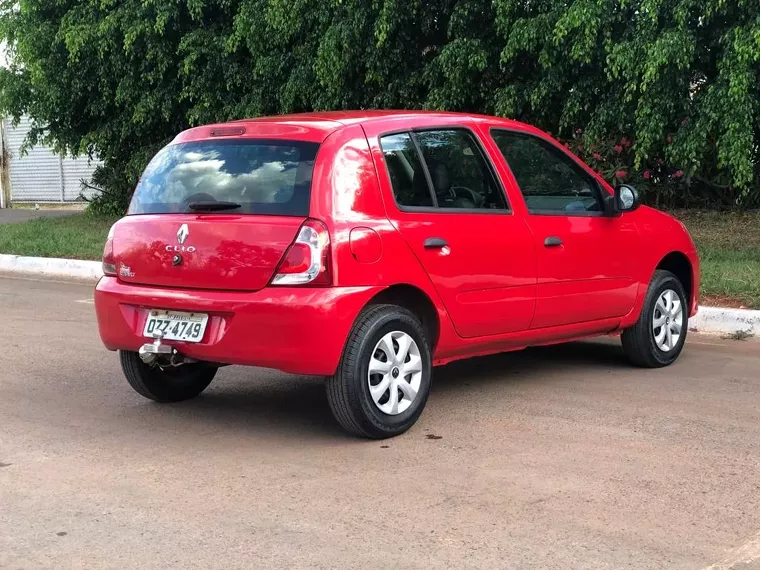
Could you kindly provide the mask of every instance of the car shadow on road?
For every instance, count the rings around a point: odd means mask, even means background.
[[[343,433],[332,417],[325,393],[324,379],[316,377],[306,377],[281,374],[273,371],[237,367],[223,370],[209,389],[197,399],[171,406],[172,412],[181,418],[186,418],[210,428],[242,430],[250,434],[266,433],[287,438],[292,437],[303,439],[335,438]]]
[[[431,393],[441,393],[457,390],[463,381],[472,386],[483,386],[494,383],[503,383],[506,387],[511,383],[519,382],[523,383],[540,382],[550,374],[566,371],[568,373],[582,369],[590,371],[631,367],[626,359],[619,342],[611,339],[603,339],[546,346],[458,361],[436,369]]]
[[[346,439],[360,441],[345,435],[333,418],[326,398],[323,378],[293,376],[266,370],[236,367],[221,370],[218,379],[202,396],[192,401],[159,408],[164,421],[171,418],[192,423],[195,428],[216,431],[232,430],[254,436],[267,435],[302,440],[327,440]],[[547,375],[552,375],[552,381],[561,380],[563,371],[594,370],[606,370],[628,366],[618,342],[591,341],[536,348],[461,361],[435,369],[432,391],[433,398],[428,405],[435,406],[439,396],[460,390],[465,382],[468,387],[489,387],[507,392],[517,384],[547,382]]]

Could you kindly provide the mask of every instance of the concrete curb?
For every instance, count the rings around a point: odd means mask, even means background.
[[[102,275],[101,262],[51,258],[28,257],[13,255],[0,254],[0,272],[23,274],[32,276],[97,281]]]
[[[760,310],[750,310],[700,306],[697,316],[689,320],[689,327],[697,332],[716,333],[731,333],[742,331],[755,336],[760,335]]]
[[[9,273],[40,277],[97,281],[102,275],[101,262],[64,259],[28,257],[0,254],[0,273]],[[753,310],[707,307],[701,306],[697,316],[689,320],[689,327],[699,332],[710,333],[733,333],[741,330],[754,335],[760,335],[760,310]]]

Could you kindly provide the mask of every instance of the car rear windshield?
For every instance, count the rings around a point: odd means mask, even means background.
[[[225,141],[200,141],[167,146],[156,155],[146,169],[136,189],[128,214],[153,214],[207,212],[242,214],[301,216],[308,216],[314,162],[319,144],[300,141],[229,140]]]

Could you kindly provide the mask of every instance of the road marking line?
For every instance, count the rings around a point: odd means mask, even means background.
[[[730,551],[727,556],[723,560],[705,568],[702,570],[730,570],[740,565],[746,565],[760,559],[760,532],[743,545]]]
[[[86,304],[94,304],[94,299],[85,299],[83,300],[78,300],[74,301],[77,303]]]

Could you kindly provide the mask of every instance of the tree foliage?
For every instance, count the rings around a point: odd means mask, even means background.
[[[32,115],[36,123],[30,142],[51,141],[59,150],[98,154],[112,171],[106,179],[129,188],[151,154],[187,126],[250,116],[342,108],[430,108],[499,114],[535,124],[560,137],[609,178],[634,181],[676,204],[693,198],[747,206],[760,204],[760,0],[0,0],[0,39],[8,42],[11,67],[0,72],[0,113]]]

